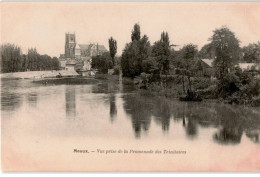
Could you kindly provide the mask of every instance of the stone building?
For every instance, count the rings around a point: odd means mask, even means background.
[[[72,66],[71,63],[75,63],[74,66],[74,70],[79,72],[82,71],[87,71],[91,69],[91,65],[92,59],[93,56],[102,55],[103,53],[108,51],[105,47],[104,45],[94,44],[77,44],[76,39],[76,35],[75,34],[67,33],[65,35],[65,53],[60,55],[59,60],[61,69],[70,70],[71,70]]]

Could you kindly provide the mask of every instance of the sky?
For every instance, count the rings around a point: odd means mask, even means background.
[[[60,54],[64,53],[65,43],[65,32],[71,32],[76,34],[76,39],[78,44],[98,43],[104,45],[108,50],[108,40],[111,36],[117,40],[118,48],[118,55],[120,55],[126,43],[131,42],[131,32],[135,23],[139,23],[141,30],[141,35],[146,34],[149,38],[151,44],[160,39],[160,33],[166,30],[169,34],[171,44],[176,44],[182,46],[189,43],[197,44],[199,49],[205,44],[209,42],[208,40],[212,35],[214,29],[222,27],[224,25],[234,32],[237,38],[241,41],[240,46],[244,46],[255,42],[260,41],[260,2],[166,2],[105,2],[13,2],[0,2],[1,17],[1,44],[8,43],[14,43],[22,48],[23,53],[26,53],[28,48],[35,47],[40,54],[46,54],[59,57]]]

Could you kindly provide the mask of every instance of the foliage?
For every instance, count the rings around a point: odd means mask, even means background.
[[[113,67],[115,64],[115,56],[117,52],[117,41],[111,37],[109,40],[109,47],[110,55],[112,59]]]
[[[143,72],[150,74],[156,74],[156,70],[157,72],[159,67],[158,65],[158,62],[155,57],[148,57],[147,59],[143,60],[142,64]]]
[[[141,37],[140,26],[139,24],[135,24],[134,26],[134,30],[133,28],[131,36],[132,43],[134,40],[139,41]]]
[[[13,44],[6,44],[1,46],[1,72],[6,73],[11,72],[15,72],[19,71],[19,70],[21,66],[21,51],[20,47],[16,46]]]
[[[207,43],[209,44],[205,44],[200,50],[198,54],[198,57],[202,59],[214,59],[215,57],[215,49],[213,43]]]
[[[145,34],[140,40],[138,37],[140,34],[140,26],[136,24],[132,33],[132,42],[131,42],[127,44],[126,45],[123,51],[121,60],[121,64],[123,75],[124,76],[135,78],[133,77],[140,75],[143,71],[142,62],[147,59],[150,55],[151,51],[150,43],[148,38]]]
[[[215,69],[216,75],[218,79],[224,79],[224,78],[238,61],[240,57],[240,51],[239,42],[237,38],[236,39],[235,34],[226,27],[222,27],[222,28],[214,30],[214,35],[210,38],[212,45],[214,45],[216,57],[213,64]]]
[[[160,75],[163,74],[167,74],[170,68],[170,57],[169,59],[170,53],[170,44],[169,37],[167,32],[162,32],[161,34],[161,38],[159,41],[155,42],[153,46],[152,47],[152,51],[151,56],[154,57],[157,62],[157,65]]]
[[[219,80],[217,85],[217,89],[218,97],[221,97],[225,99],[230,103],[243,104],[248,104],[253,106],[258,105],[260,93],[260,79],[255,76],[252,73],[248,72],[244,72],[239,68],[235,68],[235,70],[234,70],[228,74],[227,75],[224,80]]]
[[[108,69],[112,69],[113,68],[113,64],[112,59],[109,52],[106,52],[101,55],[95,56],[92,57],[92,64],[91,62],[92,68],[98,69],[99,72],[103,73],[107,73],[108,71]]]
[[[193,44],[187,44],[181,49],[181,53],[182,59],[180,63],[181,68],[184,68],[181,71],[182,76],[183,74],[183,91],[186,92],[186,90],[184,84],[184,76],[186,76],[188,80],[189,89],[191,92],[192,88],[191,77],[193,74],[196,68],[195,66],[197,54],[198,54],[197,46]]]
[[[114,65],[114,71],[113,75],[119,75],[120,73],[120,65],[116,65],[115,67]]]
[[[242,48],[243,56],[243,61],[250,63],[260,63],[260,42],[255,43],[249,44],[249,45]]]
[[[28,49],[28,51],[27,55],[21,53],[21,49],[13,44],[5,44],[1,46],[1,59],[2,57],[1,64],[1,72],[5,73],[10,72],[32,71],[49,70],[58,70],[59,68],[59,62],[57,58],[55,57],[51,57],[47,55],[42,55],[38,54],[36,49]]]

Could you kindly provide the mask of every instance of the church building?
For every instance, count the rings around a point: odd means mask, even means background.
[[[60,55],[59,59],[61,68],[65,70],[70,70],[72,69],[74,65],[74,70],[79,72],[80,71],[87,71],[91,69],[91,65],[92,59],[93,56],[102,55],[103,53],[108,51],[105,47],[104,45],[94,44],[77,44],[76,39],[76,35],[75,34],[67,33],[65,35],[65,53]]]

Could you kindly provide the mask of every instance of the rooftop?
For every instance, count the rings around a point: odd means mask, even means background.
[[[212,67],[213,65],[213,61],[215,60],[211,59],[200,59],[209,66]]]

